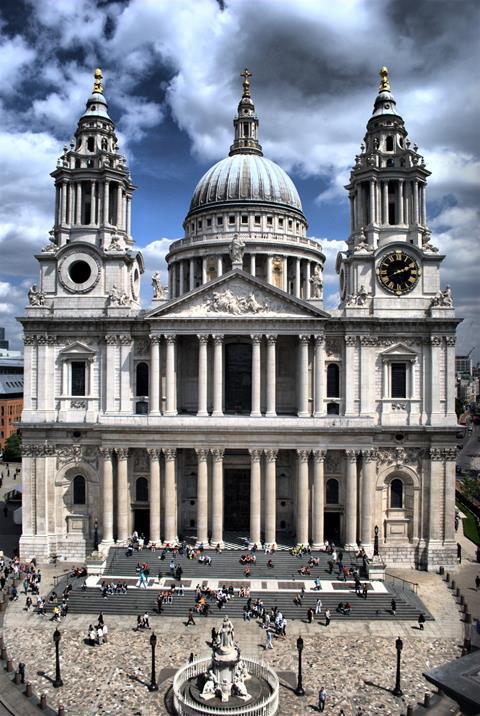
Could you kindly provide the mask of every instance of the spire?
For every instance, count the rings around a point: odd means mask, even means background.
[[[234,141],[230,148],[229,155],[240,154],[256,154],[262,156],[262,149],[257,139],[259,122],[255,112],[255,108],[250,93],[250,82],[249,78],[253,76],[246,67],[240,75],[243,79],[243,87],[242,96],[238,106],[238,110],[237,115],[234,119],[235,135]]]
[[[391,90],[388,76],[389,72],[387,66],[382,66],[379,72],[381,80],[379,86],[379,93],[376,98],[372,117],[376,117],[380,115],[394,115],[398,116],[398,113],[396,109],[396,102]]]
[[[94,93],[98,93],[103,94],[103,88],[102,83],[103,77],[102,70],[98,67],[95,71],[94,75],[95,81],[94,79],[94,84],[92,92]]]

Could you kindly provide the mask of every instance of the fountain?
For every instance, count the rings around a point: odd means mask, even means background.
[[[227,713],[232,716],[269,716],[277,713],[279,686],[278,678],[271,668],[255,660],[241,657],[240,649],[234,638],[234,627],[228,616],[225,616],[217,637],[213,644],[212,654],[211,658],[204,658],[188,664],[177,672],[173,681],[174,703],[178,716],[193,716],[199,714],[218,714]]]

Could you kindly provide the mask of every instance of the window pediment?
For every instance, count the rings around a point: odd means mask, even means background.
[[[402,343],[398,343],[379,354],[384,362],[404,361],[415,362],[417,358],[417,353],[413,351],[408,347]]]
[[[59,358],[62,360],[78,360],[93,361],[97,353],[87,345],[80,342],[75,342],[68,345],[59,352]]]

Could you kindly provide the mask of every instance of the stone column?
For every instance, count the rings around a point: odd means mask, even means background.
[[[301,296],[301,260],[298,256],[295,261],[295,296],[300,299]]]
[[[374,520],[376,469],[377,452],[372,449],[362,450],[362,493],[361,498],[362,502],[361,509],[361,524],[360,539],[363,547],[368,550],[372,550]]]
[[[219,277],[223,275],[223,259],[222,255],[218,255],[217,258],[217,277]]]
[[[398,183],[398,224],[404,225],[405,222],[404,215],[404,180],[399,178]]]
[[[255,254],[251,254],[250,257],[250,272],[254,277],[256,274],[256,256]]]
[[[123,201],[122,186],[119,182],[117,185],[117,209],[116,224],[118,229],[122,229],[123,215]]]
[[[283,259],[283,281],[282,286],[284,291],[288,293],[288,258],[286,255]]]
[[[176,458],[177,450],[174,448],[163,448],[165,463],[165,506],[164,510],[165,514],[165,530],[164,539],[165,543],[172,544],[177,542],[177,492],[176,469]]]
[[[110,192],[110,180],[106,179],[104,185],[104,192],[103,196],[104,202],[103,208],[104,220],[103,222],[105,226],[110,224],[109,217],[109,212],[110,204],[109,206]]]
[[[438,421],[441,412],[440,405],[439,385],[440,363],[440,353],[442,345],[442,340],[441,336],[430,336],[430,363],[429,388],[430,398],[429,423],[433,424]]]
[[[131,234],[131,197],[127,195],[126,204],[126,213],[127,217],[126,222],[126,231],[128,236],[132,235]]]
[[[271,417],[276,416],[276,345],[277,335],[267,335],[267,375],[266,379],[267,385],[267,407],[266,416]]]
[[[118,470],[117,475],[117,541],[122,542],[126,541],[129,536],[129,521],[128,478],[128,458],[129,448],[116,448]]]
[[[223,483],[223,468],[224,448],[217,448],[211,450],[213,457],[212,501],[212,542],[215,546],[218,544],[223,545],[223,512],[224,506]]]
[[[421,225],[426,228],[426,183],[422,182],[420,186],[421,188]]]
[[[314,471],[313,482],[312,527],[312,535],[314,547],[318,548],[324,544],[324,463],[327,451],[319,449],[313,451]]]
[[[103,447],[99,447],[99,452],[102,458],[102,482],[103,504],[102,543],[109,544],[113,543],[113,524],[114,508],[113,485],[113,471],[112,460],[113,448]]]
[[[117,351],[118,337],[114,335],[108,335],[105,337],[106,349],[106,375],[105,398],[106,412],[114,412],[116,407],[115,400],[116,396],[115,377],[115,358]]]
[[[305,287],[305,298],[310,300],[311,296],[311,286],[310,282],[311,274],[311,263],[308,259],[306,262]]]
[[[276,449],[270,449],[265,451],[266,459],[265,492],[265,542],[268,544],[276,544],[276,463],[278,452]]]
[[[350,550],[357,550],[357,458],[360,452],[356,450],[345,450],[347,468],[346,472],[345,523],[345,549]]]
[[[251,416],[261,416],[260,404],[261,392],[261,344],[262,336],[259,334],[251,335],[252,343],[252,395]]]
[[[309,495],[309,460],[310,450],[297,449],[297,498],[296,531],[297,545],[308,545],[309,530],[308,517]]]
[[[414,178],[413,183],[413,212],[412,223],[418,226],[419,222],[419,191],[418,180]]]
[[[160,456],[161,450],[156,448],[146,448],[150,459],[150,479],[149,494],[150,516],[150,541],[154,543],[160,543],[161,539],[161,496],[160,473]]]
[[[444,542],[456,542],[455,529],[455,496],[456,474],[456,461],[457,451],[454,446],[453,448],[447,448],[442,451],[444,460],[445,478],[444,501],[443,509],[444,523]]]
[[[132,384],[132,364],[133,360],[132,349],[132,337],[129,335],[122,335],[119,337],[120,349],[120,362],[121,366],[120,383],[120,411],[131,414],[133,405]]]
[[[369,205],[370,209],[370,223],[372,224],[376,223],[376,200],[375,202],[376,194],[376,183],[375,179],[370,179]]]
[[[273,276],[272,272],[273,268],[273,258],[271,255],[267,255],[267,283],[272,284]]]
[[[208,545],[208,449],[198,448],[196,450],[198,466],[197,485],[197,544]]]
[[[184,293],[184,261],[180,259],[179,264],[179,296],[182,296]]]
[[[172,334],[165,334],[166,346],[166,409],[165,414],[168,416],[172,416],[177,415],[176,394],[176,336]]]
[[[75,221],[76,225],[80,225],[81,223],[82,188],[80,180],[76,184],[76,204]]]
[[[351,192],[351,194],[349,194],[350,214],[350,232],[353,233],[355,229],[355,207],[354,196]]]
[[[161,415],[160,404],[160,348],[161,336],[157,335],[150,335],[150,390],[149,411],[151,415]]]
[[[189,287],[190,291],[194,290],[195,286],[195,260],[194,258],[190,258],[189,267]]]
[[[214,354],[213,377],[213,416],[223,416],[223,344],[224,336],[218,334],[213,336],[214,342]]]
[[[344,371],[345,379],[343,387],[345,406],[345,415],[354,415],[354,385],[357,378],[355,374],[354,357],[357,344],[357,336],[347,336],[345,338],[345,364]]]
[[[91,217],[90,224],[94,225],[97,223],[96,220],[96,181],[91,181]]]
[[[207,282],[207,257],[203,257],[202,260],[202,285],[206,284]]]
[[[446,408],[445,412],[447,416],[451,416],[455,420],[455,399],[456,395],[455,374],[455,351],[456,337],[451,335],[452,336],[446,336],[446,349],[447,353],[446,360]],[[411,369],[412,377],[414,374],[414,366],[412,363]],[[411,397],[416,398],[413,389]]]
[[[75,187],[74,183],[69,183],[68,187],[69,191],[69,209],[68,214],[67,221],[70,226],[74,224],[74,217],[75,195]]]
[[[61,222],[64,226],[67,222],[67,194],[68,186],[66,182],[62,182],[61,189]]]
[[[324,351],[325,339],[323,335],[315,335],[314,362],[314,416],[319,417],[325,414],[324,403],[324,397],[325,355]]]
[[[389,225],[388,214],[388,180],[384,180],[382,183],[383,202],[382,200],[383,208],[383,222],[382,220],[383,225]]]
[[[260,545],[261,533],[261,465],[262,449],[250,449],[249,451],[251,462],[250,491],[250,543]]]
[[[299,335],[298,352],[298,417],[308,417],[310,414],[308,408],[308,354],[310,337],[307,335]]]
[[[198,405],[197,416],[208,416],[207,405],[207,361],[208,339],[209,338],[207,334],[201,334],[197,336],[199,341],[198,375]]]

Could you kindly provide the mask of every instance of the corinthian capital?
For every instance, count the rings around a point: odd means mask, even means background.
[[[213,458],[214,462],[222,462],[224,457],[224,452],[225,452],[224,448],[212,448],[211,451]]]
[[[147,448],[147,453],[149,456],[151,462],[154,462],[159,460],[161,452],[161,448]]]
[[[251,458],[251,462],[260,462],[263,450],[259,449],[249,449],[249,453]]]
[[[327,451],[322,449],[312,450],[313,454],[313,458],[315,463],[322,463],[325,461],[326,457]]]
[[[209,452],[208,449],[202,448],[196,448],[195,451],[199,462],[203,462],[207,461]]]
[[[361,451],[362,455],[363,461],[367,463],[369,462],[373,462],[377,460],[377,451],[374,449],[366,449]]]
[[[164,455],[166,461],[173,461],[176,459],[176,455],[177,451],[176,448],[162,448]]]
[[[361,451],[352,449],[348,449],[344,451],[348,462],[355,463],[356,463],[358,457]],[[370,451],[364,451],[367,452],[372,452]]]
[[[127,460],[129,455],[129,449],[128,447],[126,448],[115,448],[115,451],[117,455],[118,460]]]
[[[111,460],[113,452],[113,447],[99,446],[98,451],[100,455],[104,460],[108,460],[109,459]]]
[[[278,450],[276,449],[266,449],[265,452],[267,462],[276,462],[278,454]]]
[[[297,457],[299,462],[304,463],[308,462],[310,454],[311,451],[306,449],[297,449]]]

